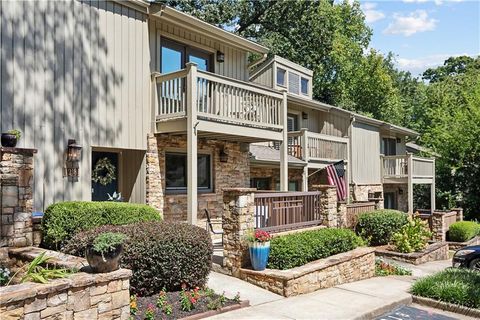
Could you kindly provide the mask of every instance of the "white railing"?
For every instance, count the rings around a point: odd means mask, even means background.
[[[198,117],[206,120],[279,130],[283,129],[281,114],[283,106],[283,94],[279,92],[250,83],[195,69],[191,74],[193,67],[167,74],[154,74],[154,79],[156,86],[156,98],[154,97],[155,120],[161,121],[186,116],[190,105],[196,108]],[[187,101],[191,96],[193,101]]]
[[[403,178],[408,177],[409,173],[414,177],[421,178],[433,178],[435,174],[435,160],[433,159],[418,157],[411,154],[406,155],[388,156],[382,156],[382,174],[384,178]]]
[[[412,169],[413,176],[420,177],[433,177],[435,174],[435,160],[433,159],[425,158],[414,156],[412,158],[413,171]]]
[[[306,161],[311,160],[348,160],[348,138],[344,138],[331,136],[312,132],[303,129],[299,131],[293,131],[288,133],[289,154],[298,158],[300,158]]]
[[[402,178],[408,176],[408,160],[407,156],[399,155],[401,156],[383,156],[382,164],[383,166],[383,178]]]

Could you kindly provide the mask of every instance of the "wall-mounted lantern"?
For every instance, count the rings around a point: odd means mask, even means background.
[[[223,52],[219,51],[217,51],[216,56],[216,58],[217,62],[222,63],[225,61],[225,54]]]
[[[302,119],[304,120],[308,120],[308,113],[304,112],[302,112]]]
[[[70,139],[68,140],[67,151],[67,158],[66,160],[70,162],[76,162],[80,161],[82,147],[81,146],[77,144],[75,139]]]
[[[225,149],[222,148],[220,151],[219,156],[219,161],[223,163],[228,162],[228,153],[225,152]]]

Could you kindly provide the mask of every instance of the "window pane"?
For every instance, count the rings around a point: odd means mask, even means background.
[[[299,94],[299,75],[291,72],[289,72],[288,83],[289,81],[289,89],[288,87],[289,92],[296,94]]]
[[[207,189],[211,188],[210,181],[210,156],[208,155],[198,155],[198,163],[197,178],[197,182],[198,188]]]
[[[286,70],[278,68],[277,69],[277,85],[284,86],[285,86],[285,80]]]
[[[177,71],[182,69],[182,51],[171,48],[166,46],[162,46],[161,51],[161,72],[163,73],[167,73]]]
[[[166,188],[173,189],[182,189],[187,187],[186,173],[187,165],[186,159],[186,155],[180,154],[166,154]]]
[[[301,78],[301,90],[302,94],[307,95],[308,95],[308,86],[309,80],[305,78]]]
[[[208,71],[208,59],[201,57],[196,56],[192,54],[190,54],[189,57],[189,62],[192,62],[196,63],[199,70]]]

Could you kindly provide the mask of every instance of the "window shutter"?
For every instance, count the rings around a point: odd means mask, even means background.
[[[291,72],[289,72],[288,80],[289,86],[289,92],[296,94],[299,94],[299,75]]]

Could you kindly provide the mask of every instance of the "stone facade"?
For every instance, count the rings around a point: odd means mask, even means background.
[[[447,236],[447,232],[449,229],[450,225],[458,221],[463,220],[463,215],[461,210],[457,211],[435,211],[430,215],[429,220],[431,230],[433,233],[432,239],[436,241],[446,241]]]
[[[250,178],[268,178],[270,182],[269,186],[269,190],[276,190],[277,185],[279,185],[280,181],[280,168],[262,167],[256,167],[252,166],[250,169]],[[288,182],[295,182],[298,190],[301,190],[303,169],[297,169],[289,168],[288,173]]]
[[[391,250],[387,247],[378,247],[376,250],[376,255],[382,257],[386,257],[394,260],[401,261],[417,265],[432,261],[443,260],[449,259],[448,251],[450,246],[445,242],[439,242],[430,245],[424,250],[420,252],[408,253],[401,253]]]
[[[369,194],[373,194],[375,198],[378,198],[383,199],[383,185],[381,184],[370,184],[368,185],[351,185],[350,187],[351,197],[354,199],[352,200],[358,202],[363,201],[361,202],[369,201]],[[383,208],[383,201],[381,201],[381,208]]]
[[[208,209],[213,220],[220,221],[222,215],[223,189],[228,188],[249,187],[250,180],[249,154],[248,149],[244,149],[241,143],[207,139],[198,139],[198,153],[211,154],[213,182],[213,192],[205,193],[198,193],[198,225],[205,228],[205,216],[204,209]],[[162,213],[165,220],[170,221],[187,221],[187,192],[179,194],[168,194],[165,189],[165,152],[186,152],[187,141],[185,136],[174,136],[161,134],[148,136],[147,163],[147,203],[155,207]],[[222,149],[228,153],[228,162],[221,162],[218,157]]]
[[[13,319],[92,319],[128,319],[130,315],[130,308],[129,279],[132,274],[130,270],[120,269],[114,272],[99,274],[94,274],[82,272],[74,273],[66,278],[51,280],[48,284],[24,283],[0,288],[0,310],[2,320]],[[85,259],[61,254],[53,251],[47,251],[46,255],[52,257],[51,263],[59,267],[74,268],[79,268],[88,264]],[[11,249],[9,253],[10,263],[16,265],[22,265],[29,262],[41,252],[46,251],[37,248],[28,247],[16,249]]]
[[[320,199],[321,205],[321,213],[323,220],[323,225],[330,227],[339,227],[339,221],[337,203],[337,191],[335,186],[325,185],[314,185],[308,190],[314,191],[318,191],[323,192]]]
[[[397,210],[404,212],[408,212],[408,185],[406,184],[384,184],[383,189],[384,193],[394,193],[395,197],[396,204]]]
[[[0,150],[0,182],[1,236],[0,246],[13,246],[17,247],[33,245],[38,245],[40,241],[40,237],[38,223],[35,227],[32,220],[32,216],[33,194],[32,196],[34,163],[33,157],[36,152],[36,149],[6,148],[1,147]]]
[[[374,249],[370,248],[358,248],[351,251],[339,254],[312,262],[300,267],[287,270],[272,270],[256,271],[248,269],[240,269],[240,278],[246,281],[275,293],[288,297],[312,292],[317,290],[331,287],[345,283],[366,279],[374,276],[375,270],[375,256]]]

